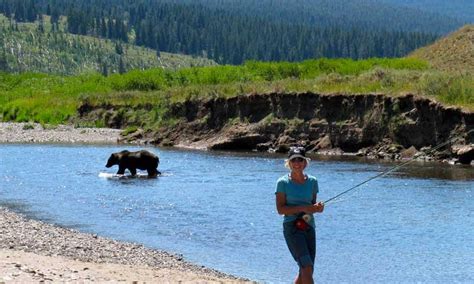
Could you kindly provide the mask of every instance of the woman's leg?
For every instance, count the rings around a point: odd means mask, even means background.
[[[299,274],[297,278],[297,283],[306,284],[310,284],[314,283],[313,278],[313,267],[311,266],[307,266],[300,268]]]
[[[302,284],[313,283],[312,274],[313,276],[313,269],[315,250],[315,244],[311,243],[315,241],[315,232],[313,228],[311,228],[307,231],[299,231],[291,224],[284,223],[284,233],[286,242],[291,253],[295,260],[298,264],[300,268],[298,274],[295,279],[295,283]]]

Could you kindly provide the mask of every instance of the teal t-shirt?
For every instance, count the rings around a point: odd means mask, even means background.
[[[317,179],[313,176],[309,175],[308,174],[305,183],[301,184],[296,183],[292,181],[289,177],[289,175],[285,175],[278,179],[276,187],[276,193],[279,192],[286,194],[286,202],[288,206],[312,205],[313,194],[317,194],[319,191]],[[284,215],[284,222],[291,222],[296,219],[296,215]],[[309,224],[313,227],[315,226],[313,215]]]

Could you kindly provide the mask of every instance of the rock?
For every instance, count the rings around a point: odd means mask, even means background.
[[[398,153],[404,148],[401,145],[397,144],[392,144],[390,145],[389,146],[387,152],[392,154],[397,153]]]
[[[208,147],[213,150],[249,150],[256,149],[257,145],[267,141],[266,136],[259,134],[248,134],[243,136],[233,137],[228,137],[222,140],[218,140],[212,144]]]
[[[326,149],[330,149],[332,147],[332,143],[329,135],[327,135],[321,138],[317,142],[315,146],[315,150]]]
[[[277,143],[279,145],[290,145],[294,143],[295,143],[296,139],[295,139],[288,135],[283,135],[278,138]]]
[[[413,146],[411,146],[411,147],[405,150],[401,151],[400,156],[403,159],[410,159],[414,157],[418,152],[418,150]]]
[[[296,143],[296,139],[295,139],[288,135],[281,135],[276,142],[276,146],[275,148],[277,153],[287,153],[291,146],[292,146]]]
[[[257,151],[262,152],[266,152],[270,150],[272,146],[272,142],[268,142],[264,143],[261,143],[257,144],[256,149]]]
[[[280,153],[287,153],[289,151],[290,147],[290,145],[286,144],[282,144],[278,145],[275,149],[275,152]]]
[[[163,139],[160,144],[162,146],[166,147],[170,147],[174,145],[173,141],[172,141],[169,139]]]
[[[459,163],[469,165],[474,159],[474,144],[469,144],[471,145],[453,145],[451,148],[453,153],[457,156]]]
[[[367,148],[363,148],[359,150],[355,155],[359,157],[363,157],[368,155],[369,153],[369,149]]]
[[[317,151],[318,155],[319,154],[334,156],[339,156],[344,154],[344,151],[342,149],[338,148],[332,148],[330,149],[322,149]]]
[[[381,151],[377,153],[377,157],[380,159],[384,159],[388,156],[387,155],[385,152]]]
[[[126,136],[128,140],[133,140],[140,139],[144,137],[145,131],[142,129],[137,129],[137,130],[127,135]]]

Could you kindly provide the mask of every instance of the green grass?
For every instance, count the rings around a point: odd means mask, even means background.
[[[175,123],[173,115],[169,113],[169,106],[174,103],[207,98],[230,97],[252,93],[288,92],[345,93],[351,94],[382,93],[395,96],[406,92],[430,97],[445,104],[463,107],[474,111],[474,80],[472,75],[456,75],[433,70],[423,61],[412,59],[373,59],[357,61],[346,59],[320,59],[293,63],[284,62],[278,63],[248,62],[239,66],[225,66],[197,67],[175,70],[151,69],[144,71],[134,71],[124,74],[115,74],[107,77],[94,73],[77,76],[61,76],[30,73],[16,74],[0,73],[0,118],[6,121],[24,121],[56,124],[69,122],[76,117],[78,107],[85,102],[94,106],[112,106],[130,121],[145,127]],[[103,126],[104,122],[94,122],[98,126]]]

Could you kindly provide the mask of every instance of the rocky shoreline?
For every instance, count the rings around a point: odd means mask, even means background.
[[[50,281],[54,282],[83,281],[139,281],[155,282],[159,281],[174,282],[203,282],[207,283],[238,282],[245,282],[245,280],[221,273],[215,270],[192,264],[184,260],[182,256],[147,248],[140,244],[121,242],[91,234],[82,233],[71,229],[63,228],[27,218],[0,206],[0,254],[2,260],[0,264],[0,281],[13,282],[33,281],[37,282]],[[37,262],[32,264],[30,259],[41,258],[43,263]],[[104,273],[104,265],[113,265],[108,267],[109,273]],[[69,261],[69,265],[61,266]],[[114,275],[113,271],[120,272]],[[44,262],[45,258],[49,264]]]

